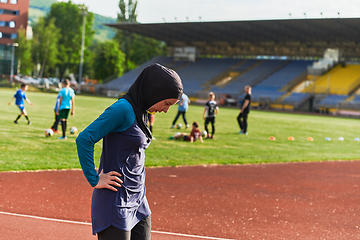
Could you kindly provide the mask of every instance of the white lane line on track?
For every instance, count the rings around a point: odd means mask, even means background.
[[[202,236],[192,235],[176,233],[171,233],[167,232],[157,231],[152,230],[151,232],[155,233],[171,235],[178,236],[188,237],[197,238],[205,239],[220,240],[233,240],[235,239],[230,239],[220,238],[210,237]]]
[[[0,210],[0,214],[15,216],[22,217],[31,218],[35,219],[51,221],[57,222],[68,223],[77,224],[86,225],[90,225],[91,227],[91,223],[81,222],[65,220],[60,219],[56,219],[41,217],[29,215],[19,214],[14,213],[2,212]]]
[[[15,216],[22,217],[37,219],[42,220],[52,221],[56,222],[69,223],[76,224],[87,225],[91,226],[91,223],[82,222],[66,220],[57,219],[41,217],[29,215],[20,214],[5,212],[0,211],[0,214]],[[223,240],[234,240],[232,239],[218,238],[202,236],[192,235],[176,233],[164,232],[160,231],[156,231],[152,230],[151,232],[161,234],[171,235],[178,236],[188,237],[204,239]]]

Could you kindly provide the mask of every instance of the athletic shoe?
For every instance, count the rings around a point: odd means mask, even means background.
[[[248,135],[248,132],[245,132],[245,133],[242,131],[240,131],[239,134],[246,135]]]
[[[19,123],[15,120],[14,123],[17,124]]]
[[[28,125],[31,125],[31,122],[29,120]]]
[[[61,131],[53,129],[54,128],[50,128],[54,131],[53,132],[58,134],[62,132]]]
[[[173,125],[170,127],[171,129],[175,127],[175,125]]]
[[[59,137],[58,139],[62,140],[66,140],[67,139],[66,135],[65,137]]]
[[[170,137],[168,138],[170,139],[174,139],[174,137],[172,136]]]
[[[189,128],[189,124],[188,125],[187,123],[186,128]]]

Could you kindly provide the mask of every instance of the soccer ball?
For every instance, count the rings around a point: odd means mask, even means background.
[[[176,127],[177,129],[181,129],[182,125],[181,123],[177,124]]]
[[[201,136],[204,137],[207,135],[207,131],[206,130],[202,130],[204,131],[201,131]]]
[[[70,130],[70,134],[76,134],[78,130],[77,129],[76,127],[71,127]]]
[[[52,129],[46,129],[45,132],[45,137],[49,137],[53,136],[53,132],[54,133]]]

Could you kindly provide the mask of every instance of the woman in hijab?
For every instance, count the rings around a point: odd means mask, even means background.
[[[153,64],[144,69],[125,95],[104,111],[99,117],[80,133],[76,140],[79,159],[85,177],[94,189],[92,198],[91,211],[93,234],[98,234],[98,240],[149,240],[151,233],[150,209],[145,194],[145,150],[151,142],[152,135],[147,125],[147,113],[167,112],[170,106],[178,102],[183,92],[181,80],[176,72],[158,64]],[[94,144],[103,138],[103,148],[98,171],[96,171],[93,158]]]

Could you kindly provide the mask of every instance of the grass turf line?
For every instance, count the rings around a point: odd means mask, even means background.
[[[203,145],[198,141],[192,144],[188,142],[171,140],[167,139],[176,132],[184,132],[189,133],[191,129],[170,129],[171,123],[177,112],[177,106],[172,106],[167,114],[163,113],[156,114],[153,131],[156,138],[146,151],[146,166],[169,166],[215,164],[271,163],[282,162],[335,160],[358,160],[360,142],[354,141],[354,137],[360,137],[356,131],[358,124],[358,119],[350,119],[331,117],[257,111],[251,111],[248,121],[249,123],[248,136],[238,134],[239,129],[236,120],[239,110],[222,108],[216,118],[216,127],[215,140],[204,140]],[[45,169],[67,169],[80,168],[77,156],[75,141],[76,136],[69,133],[70,127],[75,126],[81,131],[101,114],[105,108],[111,105],[117,99],[83,96],[76,96],[76,108],[74,117],[69,116],[68,123],[67,140],[58,140],[59,134],[46,138],[43,132],[53,124],[56,94],[37,92],[27,92],[27,96],[36,105],[32,106],[25,104],[32,125],[28,125],[23,116],[17,125],[12,122],[20,112],[13,102],[10,107],[7,104],[15,93],[15,89],[0,89],[0,101],[2,105],[0,109],[0,171],[34,170]],[[202,131],[204,123],[202,117],[203,107],[191,105],[186,115],[190,126],[193,121],[198,121]],[[102,146],[102,140],[95,147],[95,163],[98,167]],[[293,136],[296,141],[287,141],[288,136]],[[269,136],[275,136],[277,141],[270,141]],[[308,137],[314,137],[314,142],[306,141]],[[325,141],[325,137],[330,137],[332,141]],[[339,141],[338,137],[344,137],[345,141]],[[181,116],[177,122],[183,123]]]

